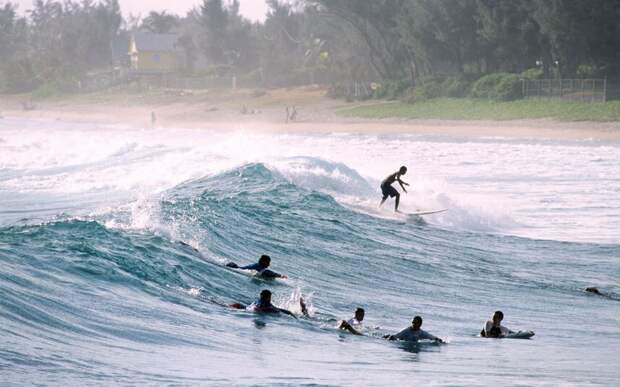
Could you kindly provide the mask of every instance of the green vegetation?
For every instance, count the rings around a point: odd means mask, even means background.
[[[542,99],[532,99],[507,102],[497,102],[485,100],[470,99],[438,98],[411,104],[399,102],[383,103],[359,106],[340,110],[337,114],[348,117],[379,119],[392,118],[415,119],[479,120],[506,120],[550,118],[562,121],[620,121],[620,101],[614,101],[606,103],[583,103]]]
[[[79,94],[112,86],[103,82],[114,74],[115,85],[133,81],[128,75],[129,61],[127,51],[131,35],[136,32],[169,33],[176,35],[176,53],[179,66],[173,76],[196,81],[197,88],[228,88],[234,75],[239,88],[275,88],[318,84],[330,86],[329,96],[352,101],[358,99],[400,100],[414,105],[398,103],[359,108],[355,115],[477,119],[505,119],[551,117],[566,120],[618,120],[617,106],[543,101],[516,101],[523,97],[523,79],[563,79],[606,78],[606,99],[620,98],[620,1],[615,0],[266,0],[269,9],[263,22],[253,23],[242,16],[239,0],[195,0],[195,6],[185,16],[152,11],[144,18],[121,15],[119,0],[36,0],[28,12],[18,12],[16,1],[0,0],[0,92],[16,93],[31,92],[34,98],[50,98],[71,93]],[[146,80],[148,87],[160,88],[163,83]],[[186,83],[168,82],[168,88],[179,88]]]
[[[510,101],[522,98],[521,79],[515,74],[496,73],[485,76],[476,81],[472,87],[471,96],[475,98],[480,98],[498,101]]]

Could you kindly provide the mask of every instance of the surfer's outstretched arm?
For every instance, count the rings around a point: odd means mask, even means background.
[[[261,276],[267,278],[282,278],[284,279],[289,278],[285,275],[283,275],[267,269],[266,269],[261,272]]]
[[[349,332],[355,335],[363,335],[362,333],[358,331],[354,328],[348,322],[344,320],[342,320],[339,326],[339,329],[347,330]]]
[[[307,307],[303,298],[304,297],[300,297],[300,301],[299,301],[301,309],[302,315],[308,318],[310,317]]]
[[[409,186],[409,184],[403,181],[399,178],[397,179],[402,189],[406,194],[407,192],[407,191],[404,186],[406,185]]]

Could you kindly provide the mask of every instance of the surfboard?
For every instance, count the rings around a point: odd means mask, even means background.
[[[514,332],[505,336],[499,337],[487,337],[480,335],[477,336],[483,338],[500,339],[529,339],[535,335],[536,334],[532,331],[517,331],[519,332]]]
[[[504,338],[517,339],[528,339],[534,336],[536,334],[532,331],[518,331],[505,336]]]
[[[447,209],[440,209],[442,210],[426,211],[421,211],[409,213],[403,213],[403,215],[414,216],[419,216],[435,214],[445,212],[449,210]]]

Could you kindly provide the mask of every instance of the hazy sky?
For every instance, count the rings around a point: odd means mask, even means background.
[[[170,13],[175,13],[183,16],[192,7],[202,2],[199,0],[119,0],[124,15],[131,13],[145,15],[151,10],[155,10],[159,11],[166,10]],[[243,15],[252,20],[263,20],[267,10],[265,0],[240,0],[240,10]],[[33,0],[9,0],[10,2],[19,4],[19,9],[21,13],[32,7]]]

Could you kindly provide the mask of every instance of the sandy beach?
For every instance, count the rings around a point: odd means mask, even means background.
[[[75,122],[87,122],[135,127],[151,127],[151,113],[155,112],[155,127],[238,129],[284,132],[309,133],[334,132],[380,134],[385,133],[440,134],[455,136],[534,138],[578,140],[620,140],[620,122],[561,122],[550,119],[495,121],[427,120],[418,119],[408,120],[396,118],[386,119],[364,119],[344,117],[337,114],[338,110],[375,102],[357,102],[351,103],[325,97],[326,89],[319,87],[300,88],[263,91],[252,90],[184,92],[163,90],[142,92],[121,91],[70,96],[33,101],[34,110],[24,110],[22,103],[29,100],[27,96],[0,96],[0,117]],[[299,114],[294,122],[286,122],[286,106],[294,106]]]

